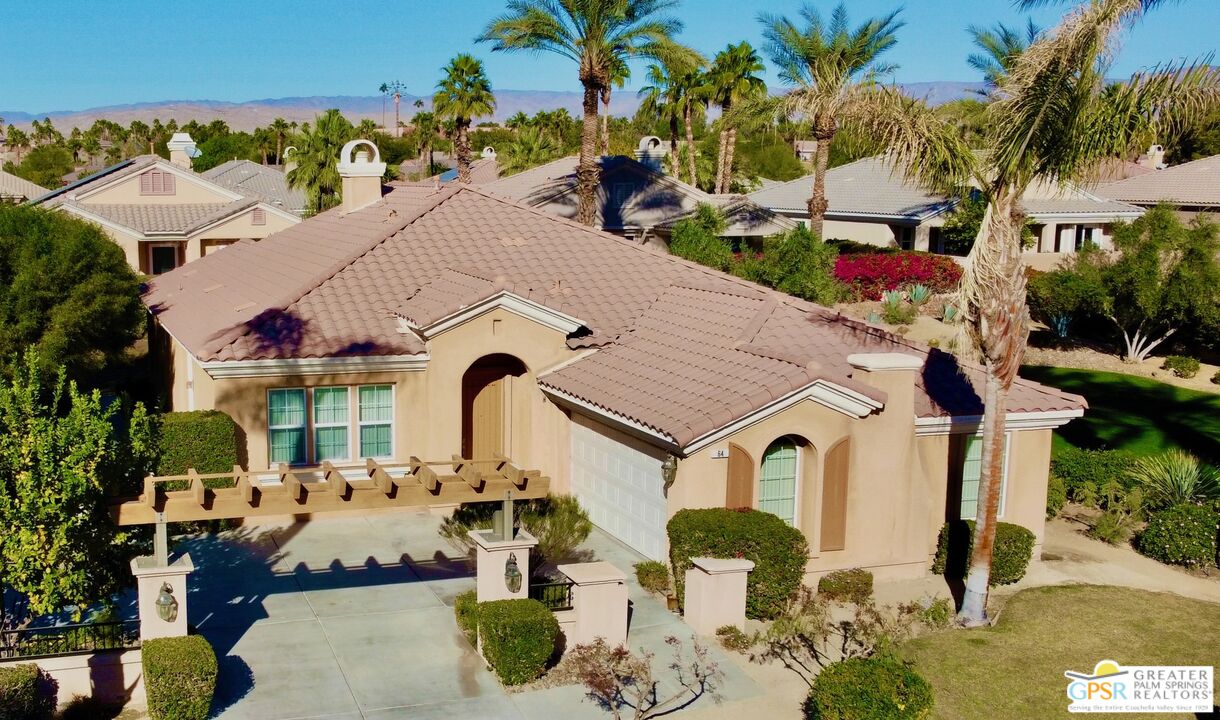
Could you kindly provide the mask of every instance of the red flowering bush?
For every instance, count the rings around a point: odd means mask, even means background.
[[[879,299],[884,291],[897,289],[913,285],[925,285],[935,293],[951,292],[956,289],[962,275],[962,268],[950,257],[925,253],[907,251],[883,254],[879,253],[842,255],[837,258],[834,274],[838,280],[848,287],[856,300],[870,300]]]

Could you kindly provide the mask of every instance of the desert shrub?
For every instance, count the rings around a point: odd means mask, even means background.
[[[142,659],[149,714],[153,720],[204,720],[208,715],[216,685],[217,671],[217,660],[211,645],[201,635],[160,638],[145,641],[142,645]]]
[[[932,292],[927,285],[917,284],[910,287],[907,292],[910,303],[917,309],[927,303],[932,298]]]
[[[1064,339],[1070,336],[1072,323],[1078,318],[1089,315],[1098,305],[1101,292],[1091,276],[1067,270],[1058,270],[1050,272],[1030,272],[1028,283],[1028,304],[1032,318],[1045,324],[1059,338]]]
[[[918,621],[929,629],[943,629],[952,626],[954,614],[954,604],[949,598],[938,598],[928,603],[921,608],[918,614]]]
[[[993,550],[991,575],[989,585],[994,586],[1015,583],[1023,577],[1030,561],[1036,538],[1030,530],[1015,524],[998,522]],[[933,573],[959,578],[965,577],[973,542],[975,522],[971,519],[947,522],[941,529],[933,566]]]
[[[755,567],[748,577],[746,614],[750,618],[767,619],[777,616],[796,592],[801,582],[808,557],[808,545],[802,533],[772,514],[750,509],[741,510],[715,509],[684,509],[675,514],[667,524],[672,573],[680,603],[684,598],[684,577],[692,557],[747,558],[755,563]]]
[[[239,432],[236,424],[231,417],[222,412],[214,410],[168,412],[160,417],[159,457],[156,471],[160,475],[181,475],[191,468],[200,473],[214,473],[229,472],[243,461],[238,442]]]
[[[477,590],[471,590],[458,595],[455,599],[454,609],[456,622],[463,634],[472,645],[477,644],[478,624],[478,611]]]
[[[638,582],[646,591],[662,595],[667,595],[670,589],[669,568],[662,562],[650,560],[638,563],[634,566]]]
[[[866,658],[852,658],[831,664],[820,673],[814,681],[804,707],[804,716],[809,720],[921,720],[930,716],[934,700],[931,686],[908,665],[886,652]]]
[[[830,600],[860,603],[865,603],[873,594],[873,576],[871,572],[858,568],[830,572],[818,581],[818,592]]]
[[[728,271],[735,259],[729,244],[720,236],[724,232],[725,222],[718,210],[710,205],[701,203],[691,217],[681,220],[674,225],[671,235],[669,249],[672,254],[721,271]]]
[[[1152,514],[1147,525],[1139,539],[1138,548],[1142,554],[1164,563],[1194,567],[1210,565],[1217,561],[1217,527],[1220,522],[1220,516],[1209,507],[1191,504],[1179,504]]]
[[[729,650],[737,652],[744,652],[750,648],[754,643],[754,639],[736,626],[732,625],[726,625],[716,629],[716,635],[722,646]]]
[[[932,293],[944,293],[956,290],[962,275],[962,267],[949,257],[917,252],[908,251],[886,254],[864,254],[840,255],[835,264],[834,277],[848,287],[855,300],[878,299],[884,291],[915,284],[926,286]]]
[[[887,324],[894,325],[908,325],[916,319],[917,309],[903,300],[902,293],[896,290],[886,290],[882,296],[882,317]]]
[[[46,680],[37,664],[29,663],[0,668],[0,720],[46,720],[50,718],[55,707],[55,696],[45,688]]]
[[[1211,377],[1210,382],[1214,384],[1220,385],[1220,369]]]
[[[487,602],[478,604],[478,629],[484,657],[505,685],[516,685],[532,681],[542,674],[548,661],[554,653],[560,630],[557,620],[542,603],[531,599],[514,599]]]
[[[1178,377],[1187,379],[1192,378],[1200,371],[1200,361],[1191,357],[1174,355],[1166,357],[1163,362],[1162,369],[1168,370]]]
[[[1052,474],[1048,480],[1046,508],[1046,518],[1049,519],[1056,517],[1066,503],[1067,499],[1067,490],[1064,481],[1056,475]]]
[[[531,552],[531,567],[536,569],[545,561],[559,563],[572,558],[577,547],[587,539],[592,530],[592,522],[575,497],[567,495],[550,495],[544,498],[518,502],[514,506],[517,522],[538,540],[538,544]],[[502,502],[465,503],[441,523],[438,533],[456,549],[467,554],[473,552],[473,544],[467,535],[471,529],[491,529],[493,513],[502,507]]]
[[[1117,509],[1110,509],[1097,516],[1088,534],[1092,537],[1112,545],[1118,545],[1126,541],[1132,532],[1134,523],[1131,515]]]
[[[1094,499],[1102,493],[1103,489],[1113,482],[1128,482],[1128,472],[1135,459],[1131,453],[1119,450],[1091,450],[1069,447],[1054,454],[1051,463],[1051,473],[1063,481],[1069,498],[1078,502],[1083,502],[1090,496]]]
[[[764,239],[762,254],[756,257],[745,257],[733,267],[733,272],[744,279],[766,285],[793,296],[829,306],[841,299],[844,289],[835,278],[834,271],[837,254],[835,249],[823,243],[803,225],[793,230]]]
[[[1155,510],[1186,503],[1205,502],[1220,499],[1220,475],[1212,468],[1199,462],[1197,458],[1181,450],[1175,449],[1159,455],[1136,458],[1128,473],[1129,478],[1144,491],[1148,507]]]

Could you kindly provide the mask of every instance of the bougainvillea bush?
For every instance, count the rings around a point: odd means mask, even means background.
[[[956,290],[962,275],[962,268],[950,257],[925,253],[907,251],[886,254],[878,253],[842,255],[837,258],[834,274],[839,281],[848,287],[855,300],[878,300],[884,291],[898,289],[913,285],[925,285],[934,293],[944,293]]]

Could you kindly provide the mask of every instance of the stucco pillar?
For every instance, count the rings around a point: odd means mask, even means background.
[[[626,644],[628,624],[628,593],[625,573],[610,563],[604,562],[559,565],[557,569],[574,582],[573,593],[574,625],[567,638],[567,647],[590,643],[599,637],[604,638],[608,645],[615,647]]]
[[[700,635],[714,635],[718,628],[729,625],[744,629],[748,573],[754,569],[753,561],[741,559],[691,558],[692,567],[685,574],[684,620]]]
[[[155,638],[184,636],[188,634],[187,613],[187,576],[195,569],[188,553],[167,564],[160,564],[156,558],[148,556],[133,558],[130,566],[137,583],[141,641]],[[164,587],[176,603],[170,620],[161,619],[157,607],[157,601]]]
[[[538,544],[538,540],[524,530],[518,530],[514,538],[509,540],[499,540],[492,530],[470,530],[469,537],[476,543],[476,593],[478,602],[527,598],[530,574],[529,551]],[[510,557],[516,564],[521,576],[520,586],[513,590],[508,587],[505,577],[506,570]]]

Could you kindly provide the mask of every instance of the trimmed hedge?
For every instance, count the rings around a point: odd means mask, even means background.
[[[1091,450],[1069,447],[1055,453],[1052,458],[1050,470],[1052,475],[1060,479],[1064,484],[1068,497],[1079,500],[1086,491],[1096,496],[1101,494],[1101,489],[1112,480],[1118,480],[1126,486],[1130,484],[1127,473],[1135,458],[1134,454],[1120,450]]]
[[[818,593],[834,601],[843,601],[861,604],[867,602],[873,593],[874,578],[871,572],[858,568],[830,572],[818,581]]]
[[[42,672],[36,664],[29,663],[0,668],[0,720],[47,720],[51,717],[55,707],[55,696],[44,690],[45,679]]]
[[[879,300],[884,291],[893,290],[911,285],[925,285],[935,294],[955,292],[962,276],[962,267],[950,257],[913,251],[840,255],[835,263],[834,277],[848,287],[856,300]]]
[[[933,690],[926,680],[905,663],[888,655],[876,655],[868,658],[853,658],[833,663],[821,671],[815,679],[804,706],[804,716],[809,720],[921,720],[930,716],[934,701]]]
[[[555,650],[560,631],[557,619],[542,603],[531,599],[514,599],[485,602],[478,605],[478,631],[482,641],[482,653],[504,685],[517,685],[532,681],[541,675]]]
[[[172,412],[162,415],[160,421],[159,460],[157,466],[157,475],[180,475],[193,468],[200,473],[232,472],[233,466],[242,463],[238,444],[239,430],[232,418],[223,412],[212,410],[198,411]]]
[[[993,550],[992,565],[989,586],[995,586],[1015,583],[1023,577],[1028,567],[1036,537],[1030,530],[1015,524],[998,522]],[[957,578],[965,577],[972,548],[975,521],[971,520],[950,521],[943,526],[938,539],[937,551],[932,569],[934,573]]]
[[[204,720],[208,716],[216,685],[217,673],[217,659],[212,647],[201,635],[152,639],[142,643],[142,659],[149,714],[153,720]]]
[[[684,579],[692,557],[747,558],[755,563],[755,568],[748,576],[746,613],[749,618],[770,619],[779,615],[800,587],[809,553],[807,542],[802,533],[772,514],[751,509],[684,509],[675,514],[667,524],[672,572],[679,603],[684,602]]]
[[[1152,514],[1147,525],[1139,539],[1138,547],[1142,554],[1164,563],[1194,567],[1211,565],[1217,562],[1217,528],[1220,523],[1220,516],[1209,507],[1191,504],[1179,504]]]
[[[638,563],[634,565],[637,581],[644,590],[664,596],[668,594],[670,589],[669,568],[662,562],[649,560]]]
[[[477,590],[471,590],[456,596],[454,608],[457,625],[469,642],[473,645],[477,645],[478,625],[478,611]]]

